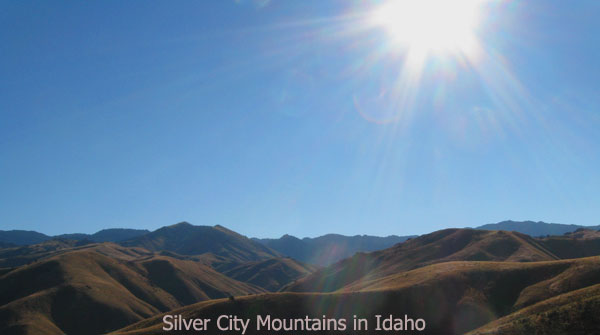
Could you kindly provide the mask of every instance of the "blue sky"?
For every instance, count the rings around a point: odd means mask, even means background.
[[[530,220],[589,225],[600,224],[600,36],[600,1],[490,0],[480,7],[480,19],[473,33],[478,42],[479,53],[428,51],[417,67],[407,65],[411,48],[395,41],[385,27],[373,26],[368,16],[384,1],[217,1],[94,1],[88,2],[0,1],[0,229],[28,229],[50,234],[96,231],[110,226],[155,229],[184,220],[200,226],[220,224],[249,236],[277,237],[283,234],[315,236],[327,233],[385,235],[421,234],[448,227],[475,226],[507,219]]]

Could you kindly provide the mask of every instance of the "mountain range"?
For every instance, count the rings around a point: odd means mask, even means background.
[[[488,224],[477,227],[476,229],[489,230],[497,230],[514,231],[532,236],[534,237],[560,235],[567,233],[573,232],[579,229],[600,230],[600,225],[596,226],[586,226],[570,224],[547,223],[540,221],[536,222],[532,221],[512,221],[508,220],[497,223]]]
[[[549,237],[538,239],[516,232],[463,229],[446,229],[421,236],[390,248],[370,253],[361,253],[315,272],[288,285],[280,292],[202,302],[170,311],[188,318],[215,318],[224,313],[253,319],[256,314],[269,315],[273,318],[290,319],[309,317],[350,318],[355,315],[369,319],[370,324],[375,324],[374,315],[397,315],[428,320],[426,334],[591,334],[598,330],[597,316],[600,309],[600,256],[568,259],[561,259],[560,254],[583,241],[598,240],[597,231],[581,230],[568,236]],[[121,335],[162,334],[162,313],[114,332]],[[350,334],[370,334],[381,333],[371,329],[360,331],[346,331]],[[263,334],[250,326],[248,334]],[[205,334],[218,334],[219,330],[211,329]],[[330,334],[330,331],[316,331],[315,334]],[[557,245],[549,242],[555,240],[562,241]]]
[[[41,243],[53,239],[87,240],[94,242],[117,242],[125,240],[149,233],[149,230],[113,228],[101,230],[93,234],[84,234],[80,233],[56,235],[57,236],[49,236],[39,232],[22,230],[12,230],[6,231],[0,230],[0,243],[16,245],[28,245]]]
[[[406,315],[427,320],[426,334],[548,334],[569,332],[594,333],[598,328],[600,302],[600,231],[579,228],[556,236],[535,237],[515,231],[472,229],[446,229],[396,242],[403,237],[386,237],[329,235],[313,239],[298,239],[288,235],[279,239],[265,240],[251,239],[221,226],[196,226],[183,222],[125,239],[117,242],[94,242],[88,238],[76,239],[54,238],[30,245],[0,247],[0,334],[7,334],[143,334],[162,334],[162,317],[165,313],[213,319],[223,314],[254,318],[257,313],[281,318],[328,317],[349,317],[356,315],[373,320],[373,315]],[[289,256],[291,252],[318,260],[320,264],[310,264]],[[314,256],[336,247],[341,250],[320,258]],[[371,329],[348,334],[375,334]],[[203,333],[210,334],[223,333],[213,328]],[[246,334],[261,334],[251,328]],[[354,253],[340,260],[334,259],[350,253]],[[313,246],[312,256],[307,244]]]

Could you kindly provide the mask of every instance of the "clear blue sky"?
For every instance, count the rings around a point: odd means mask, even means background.
[[[505,1],[491,0],[480,8],[480,20],[473,32],[480,48],[477,56],[465,52],[431,51],[417,60],[420,66],[407,65],[411,47],[392,38],[389,27],[374,25],[368,17],[383,1],[243,1],[0,1],[0,229],[28,229],[50,234],[97,231],[109,227],[156,228],[186,220],[197,225],[223,225],[248,236],[277,237],[285,233],[306,237],[328,233],[386,235],[420,234],[447,227],[475,226],[507,219],[532,220],[589,225],[600,223],[600,2],[551,0]]]

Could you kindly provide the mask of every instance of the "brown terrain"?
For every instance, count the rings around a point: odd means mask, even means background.
[[[215,318],[224,314],[255,319],[257,314],[286,319],[312,317],[346,318],[350,321],[353,315],[370,319],[370,325],[375,326],[374,314],[426,319],[427,327],[421,334],[583,334],[597,332],[600,305],[600,232],[588,230],[579,230],[565,235],[536,238],[515,232],[462,229],[448,229],[421,236],[381,251],[362,253],[321,269],[287,258],[252,240],[221,227],[197,227],[185,223],[172,226],[120,243],[79,243],[70,241],[48,241],[44,244],[0,250],[0,261],[20,263],[0,268],[0,334],[7,334],[139,334],[163,334],[162,314],[181,315],[185,318]],[[319,334],[380,333],[373,328],[359,331],[311,331]],[[204,334],[224,334],[213,326]],[[251,325],[248,334],[265,334]],[[210,239],[200,236],[208,232]]]

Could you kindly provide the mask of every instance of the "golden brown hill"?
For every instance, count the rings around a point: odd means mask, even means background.
[[[558,258],[530,236],[515,232],[474,230],[470,229],[447,229],[418,237],[388,249],[371,253],[358,253],[354,256],[318,271],[288,286],[283,290],[297,292],[331,292],[360,280],[370,280],[392,274],[406,271],[430,264],[453,261],[504,261],[517,262],[554,260]]]
[[[290,258],[273,258],[268,260],[244,263],[231,269],[222,272],[229,277],[240,281],[249,283],[263,288],[268,291],[273,292],[277,291],[286,285],[315,271],[315,267],[310,265],[305,264]]]
[[[231,279],[200,263],[163,256],[155,256],[142,249],[130,248],[105,243],[66,252],[13,270],[0,276],[0,334],[101,334],[161,312],[199,301],[229,296],[263,292],[260,288]]]
[[[460,334],[475,329],[516,311],[548,301],[563,294],[600,283],[600,256],[584,259],[524,263],[502,262],[450,262],[431,265],[403,273],[389,276],[333,293],[275,293],[237,298],[233,301],[226,299],[208,301],[174,310],[166,314],[181,315],[185,318],[210,318],[214,320],[221,315],[235,315],[253,320],[247,334],[262,334],[264,330],[256,331],[256,315],[269,315],[273,318],[291,319],[308,317],[344,318],[350,320],[354,314],[369,319],[370,330],[335,332],[331,331],[311,332],[318,334],[382,334],[374,330],[376,321],[374,316],[378,314],[386,316],[390,314],[403,318],[405,314],[414,319],[421,318],[426,321],[426,329],[420,334]],[[114,332],[121,335],[164,334],[161,314]],[[214,327],[207,330],[205,334],[223,333]],[[591,310],[597,314],[598,308]],[[285,332],[290,334],[299,332]]]

